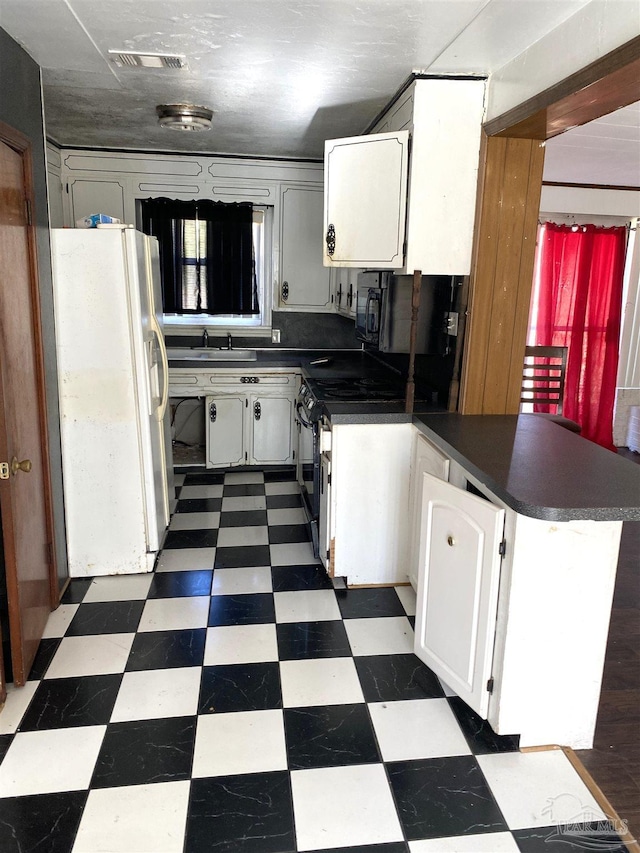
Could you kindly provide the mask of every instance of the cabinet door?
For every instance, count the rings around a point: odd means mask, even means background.
[[[256,396],[250,398],[249,417],[252,423],[251,464],[275,464],[279,463],[288,464],[293,461],[292,445],[293,401],[291,397],[279,396]]]
[[[322,226],[323,206],[323,191],[319,188],[287,187],[282,191],[281,244],[281,281],[277,304],[279,308],[289,308],[297,310],[327,310],[331,308],[330,278],[329,272],[323,265],[321,244],[319,240]]]
[[[321,456],[320,469],[320,493],[318,526],[319,556],[322,563],[330,575],[334,575],[331,569],[330,552],[331,528],[330,522],[331,500],[331,456],[324,452]]]
[[[402,131],[397,133],[373,134],[368,136],[329,140],[325,144],[324,264],[330,266],[373,267],[377,269],[393,269],[403,267],[407,188],[409,132]]]
[[[413,587],[417,591],[419,568],[419,555],[421,524],[423,473],[428,473],[446,482],[449,477],[449,458],[427,440],[420,435],[416,435],[413,452],[410,493],[410,510],[412,519],[409,579]]]
[[[504,525],[504,511],[487,501],[442,481],[428,473],[423,474],[419,572],[414,650],[417,655],[484,719],[487,715],[489,696],[487,683],[491,673],[501,557],[500,550]]]
[[[207,421],[206,440],[206,464],[207,468],[218,467],[226,467],[245,463],[244,432],[243,428],[244,414],[246,406],[246,396],[206,396],[206,417]]]
[[[331,269],[333,283],[332,288],[334,296],[334,303],[336,312],[348,317],[355,317],[356,313],[357,293],[357,278],[358,274],[361,270],[358,268],[336,267]]]

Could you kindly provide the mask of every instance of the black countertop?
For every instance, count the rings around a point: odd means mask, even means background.
[[[640,466],[613,453],[552,422],[534,415],[472,416],[415,414],[413,421],[423,434],[515,511],[530,517],[552,521],[591,520],[599,521],[640,519]]]

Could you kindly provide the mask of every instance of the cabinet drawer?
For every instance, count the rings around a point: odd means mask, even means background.
[[[258,385],[261,387],[278,387],[280,388],[289,386],[294,387],[296,383],[296,377],[291,374],[273,374],[248,373],[244,374],[225,375],[217,374],[209,376],[208,380],[211,385],[216,388],[227,388],[231,386],[242,389]]]

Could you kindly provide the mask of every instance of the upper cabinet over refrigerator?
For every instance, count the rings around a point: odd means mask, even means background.
[[[484,111],[485,80],[478,78],[422,78],[414,80],[390,105],[369,135],[325,142],[325,198],[323,248],[324,265],[394,270],[400,274],[410,274],[417,268],[424,274],[463,275],[470,273],[482,122]]]

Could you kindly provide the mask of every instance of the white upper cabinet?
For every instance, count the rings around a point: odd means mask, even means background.
[[[329,266],[374,266],[378,268],[393,269],[402,265],[405,227],[409,135],[407,131],[399,133],[383,134],[326,141],[325,145],[324,250],[324,263]]]
[[[331,309],[330,272],[323,266],[321,247],[318,239],[323,210],[323,193],[321,187],[283,186],[281,194],[281,272],[276,305],[279,310],[286,309],[309,311],[326,311]]]
[[[324,260],[325,265],[396,269],[400,273],[410,273],[419,268],[423,274],[464,275],[470,271],[482,121],[484,112],[485,81],[481,79],[416,79],[388,109],[368,136],[328,141],[325,145],[325,175]],[[411,138],[410,157],[408,150],[409,134]]]

